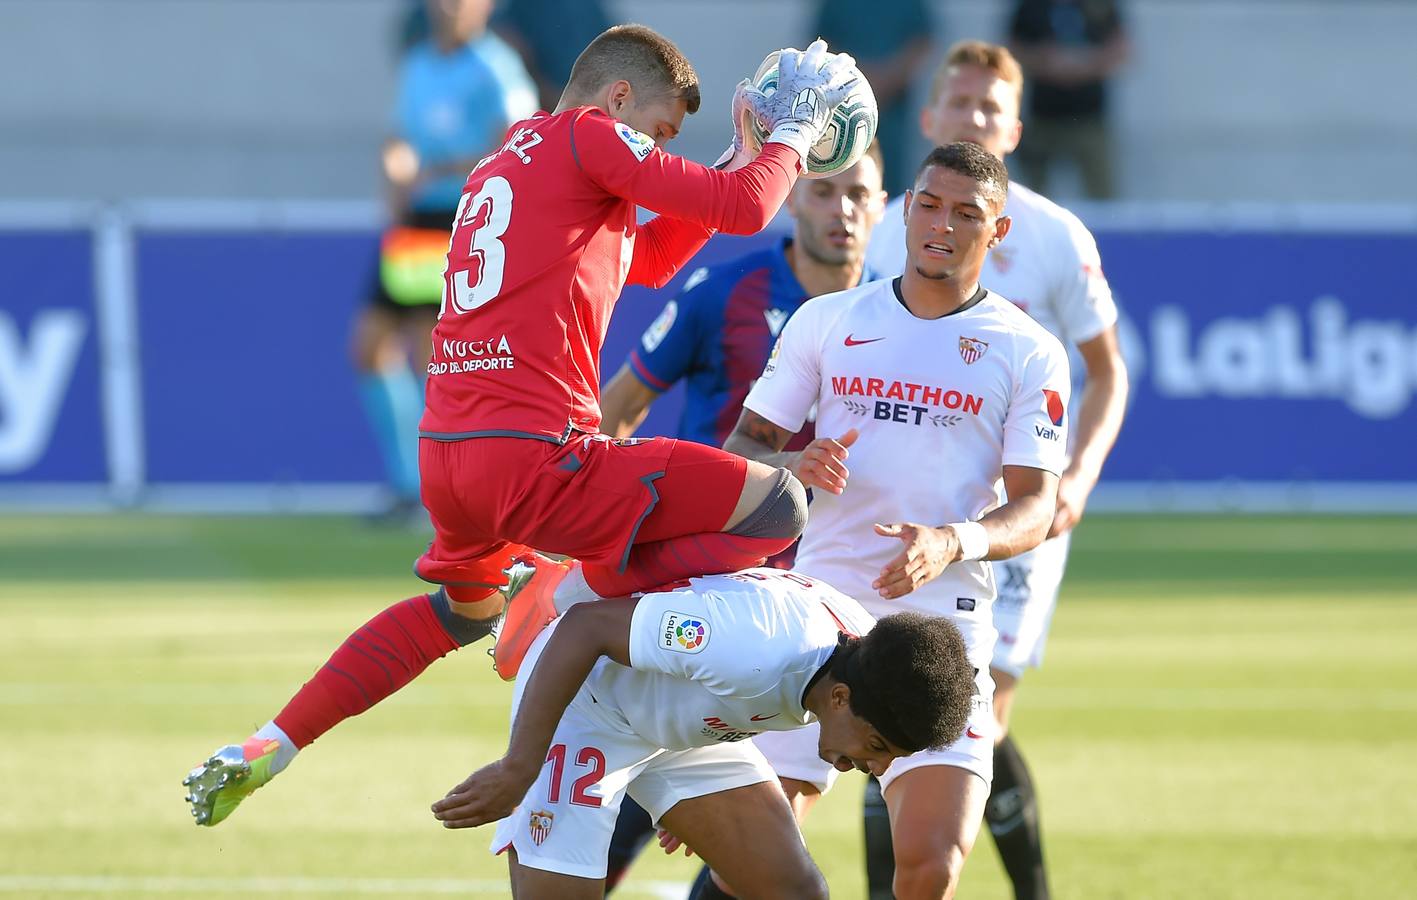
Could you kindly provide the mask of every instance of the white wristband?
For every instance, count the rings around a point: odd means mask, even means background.
[[[808,155],[815,141],[803,132],[803,126],[797,122],[788,122],[779,125],[769,136],[764,143],[780,143],[789,146],[799,155],[801,162],[801,172],[806,172]]]
[[[983,525],[977,522],[950,523],[946,526],[955,531],[961,550],[961,561],[981,560],[989,553],[990,543],[987,531]]]

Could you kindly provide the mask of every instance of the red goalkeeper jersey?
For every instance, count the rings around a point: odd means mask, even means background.
[[[595,108],[583,107],[552,115],[543,113],[511,125],[504,146],[478,163],[466,182],[453,228],[438,323],[434,329],[422,436],[447,439],[518,434],[564,442],[570,432],[599,430],[600,352],[613,307],[625,282],[659,287],[666,283],[715,230],[748,235],[763,228],[785,199],[800,161],[794,150],[771,142],[753,163],[727,174],[660,151],[651,139]],[[637,205],[661,215],[637,226]]]

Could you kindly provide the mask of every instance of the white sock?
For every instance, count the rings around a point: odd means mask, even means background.
[[[272,720],[262,727],[255,733],[254,737],[266,740],[274,740],[280,742],[271,765],[271,775],[276,774],[284,770],[295,757],[299,750],[285,732]]]
[[[580,561],[574,561],[570,570],[553,592],[552,602],[558,614],[563,614],[570,608],[579,603],[601,599],[590,587],[584,576]]]

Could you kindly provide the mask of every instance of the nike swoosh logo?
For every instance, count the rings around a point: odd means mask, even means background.
[[[849,347],[872,343],[883,339],[884,338],[879,338],[860,340],[856,340],[849,334],[845,339],[844,344]]]
[[[966,731],[966,736],[972,739],[984,739],[984,735],[976,732],[971,726]]]
[[[750,720],[755,722],[764,721],[775,717],[780,714],[774,714],[765,716],[755,715],[750,716]]]

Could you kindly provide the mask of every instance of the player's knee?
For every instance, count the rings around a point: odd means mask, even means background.
[[[807,499],[805,489],[799,480],[786,469],[777,469],[775,478],[764,499],[739,522],[730,529],[730,533],[744,537],[765,538],[778,538],[790,541],[798,537],[804,528],[807,520]]]
[[[914,850],[897,845],[894,890],[895,896],[900,900],[935,900],[953,896],[961,875],[966,856],[964,850],[955,843],[942,848],[921,848]]]
[[[1025,823],[1032,799],[1031,794],[1022,787],[1014,787],[995,791],[990,796],[985,808],[984,820],[991,833],[996,836],[1009,834]]]

